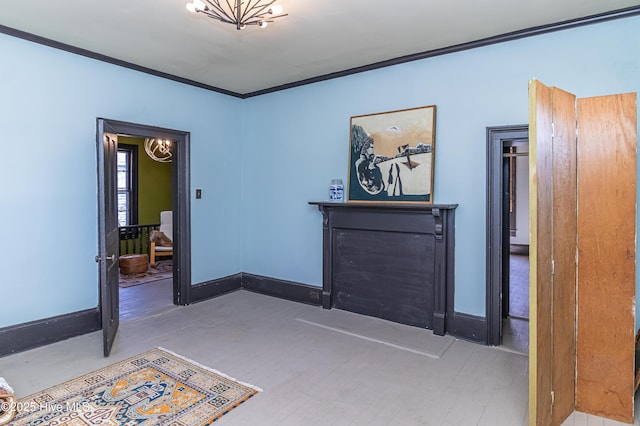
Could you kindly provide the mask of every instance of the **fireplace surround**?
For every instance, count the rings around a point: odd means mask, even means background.
[[[438,205],[432,204],[350,203],[309,202],[318,208],[323,216],[323,279],[322,306],[326,309],[336,308],[423,328],[432,329],[435,334],[444,335],[447,329],[447,316],[453,314],[455,224],[455,211],[457,204]]]

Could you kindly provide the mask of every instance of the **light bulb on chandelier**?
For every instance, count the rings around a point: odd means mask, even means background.
[[[209,17],[218,21],[235,25],[238,30],[244,29],[249,25],[254,25],[260,28],[264,28],[275,19],[286,16],[283,12],[283,6],[275,4],[275,0],[264,0],[250,1],[235,0],[232,2],[226,0],[222,1],[218,0],[193,0],[185,6],[190,13],[202,13]]]

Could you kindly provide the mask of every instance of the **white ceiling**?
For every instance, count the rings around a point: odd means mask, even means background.
[[[274,22],[264,29],[252,27],[239,31],[234,27],[186,10],[186,0],[0,0],[0,25],[12,28],[203,84],[242,94],[248,93],[398,57],[432,50],[543,25],[555,23],[640,5],[638,0],[283,0],[278,1],[289,15]]]

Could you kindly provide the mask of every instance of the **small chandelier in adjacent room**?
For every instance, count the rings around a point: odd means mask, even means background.
[[[144,144],[145,151],[149,156],[149,157],[155,161],[163,163],[168,163],[172,162],[172,158],[171,141],[157,138],[146,138]]]
[[[203,13],[209,17],[223,22],[235,25],[238,30],[244,29],[247,25],[255,25],[261,28],[265,28],[274,19],[286,16],[283,12],[282,6],[274,4],[276,0],[235,0],[232,2],[228,0],[194,0],[186,5],[187,10],[193,13]]]

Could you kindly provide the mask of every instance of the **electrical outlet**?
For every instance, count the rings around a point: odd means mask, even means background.
[[[320,296],[319,292],[315,291],[310,291],[310,298],[313,300],[319,300],[320,298]]]

